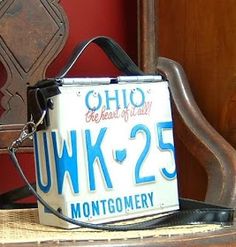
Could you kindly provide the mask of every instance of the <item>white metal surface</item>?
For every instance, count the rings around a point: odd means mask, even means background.
[[[107,85],[85,86],[64,86],[60,87],[61,94],[52,98],[55,108],[49,112],[50,120],[50,127],[45,131],[38,131],[34,138],[37,184],[37,191],[55,209],[61,208],[63,214],[78,220],[98,223],[120,220],[170,211],[178,209],[178,199],[177,182],[174,157],[174,149],[169,92],[167,82],[163,81],[155,83],[127,83]],[[44,224],[70,228],[74,226],[56,218],[39,204],[40,223]]]

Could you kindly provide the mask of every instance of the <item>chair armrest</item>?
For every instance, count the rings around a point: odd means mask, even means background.
[[[186,146],[190,152],[192,154],[197,158],[206,171],[208,176],[208,186],[205,200],[208,202],[218,204],[234,207],[236,204],[236,151],[210,124],[205,118],[194,99],[184,71],[181,65],[172,60],[161,57],[158,60],[157,70],[165,76],[169,82],[169,86],[173,102],[178,114],[175,118],[176,133]]]

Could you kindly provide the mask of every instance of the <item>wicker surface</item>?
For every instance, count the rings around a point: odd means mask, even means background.
[[[24,243],[37,242],[39,243],[47,241],[94,241],[103,240],[108,241],[115,240],[138,239],[142,239],[150,237],[165,236],[169,236],[183,234],[188,234],[200,232],[204,232],[217,230],[221,228],[220,226],[216,225],[203,225],[171,227],[158,229],[154,230],[134,231],[122,232],[110,232],[93,230],[82,228],[70,230],[58,229],[58,228],[40,225],[38,222],[38,216],[37,209],[23,209],[18,210],[0,210],[0,243]]]

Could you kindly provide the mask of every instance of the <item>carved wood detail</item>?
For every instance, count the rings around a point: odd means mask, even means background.
[[[3,95],[1,105],[4,109],[4,111],[0,118],[0,124],[21,124],[26,122],[26,90],[27,86],[32,84],[45,77],[45,71],[50,63],[60,51],[64,45],[68,34],[68,22],[64,12],[60,6],[58,0],[2,0],[0,3],[0,60],[3,64],[7,72],[7,80],[1,89]]]

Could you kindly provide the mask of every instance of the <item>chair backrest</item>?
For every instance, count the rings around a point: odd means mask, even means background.
[[[0,153],[5,152],[11,140],[18,135],[23,123],[26,123],[26,101],[26,87],[33,84],[39,80],[45,78],[45,73],[48,66],[61,50],[65,44],[68,34],[68,22],[65,13],[58,3],[60,1],[48,0],[41,1],[35,0],[9,0],[5,1],[0,1],[0,61],[3,65],[7,74],[7,79],[1,89],[2,94],[1,105],[3,112],[0,118]],[[28,149],[32,146],[30,142],[26,142],[23,148]]]
[[[181,65],[169,59],[159,57],[157,65],[157,70],[165,76],[168,80],[174,107],[174,112],[175,132],[176,134],[188,148],[189,151],[195,156],[206,171],[208,176],[208,185],[205,200],[210,203],[221,204],[235,207],[236,203],[236,151],[209,123],[202,114],[194,99],[189,86],[187,78]]]

